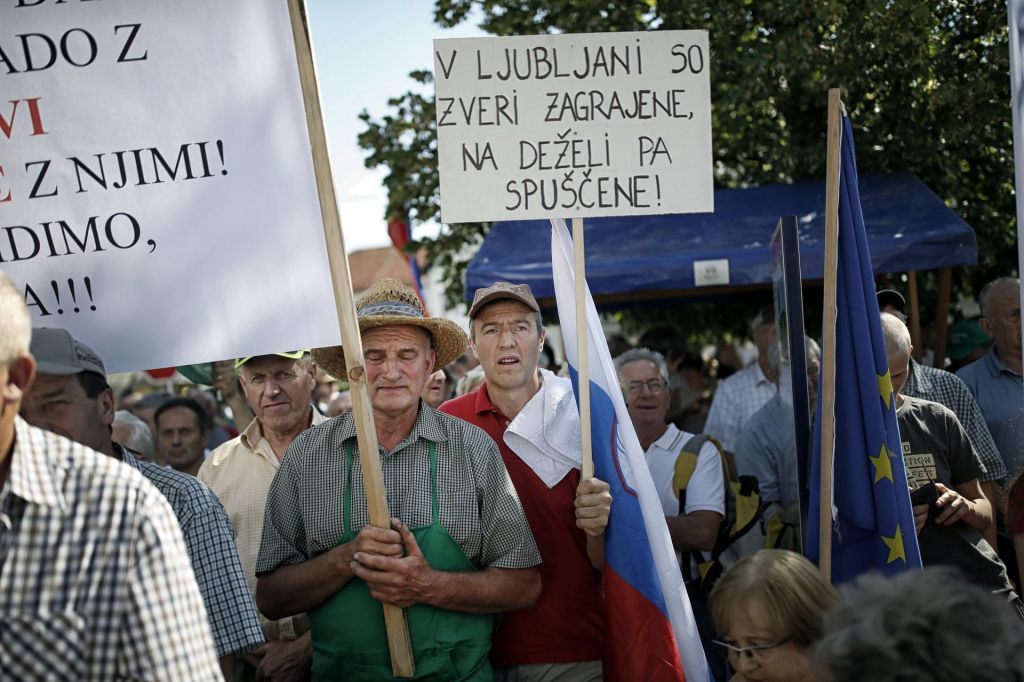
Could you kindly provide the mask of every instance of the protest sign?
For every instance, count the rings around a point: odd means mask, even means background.
[[[35,325],[65,327],[102,354],[110,371],[149,368],[338,343],[339,333],[288,7],[282,0],[77,1],[1,0],[0,17],[0,268],[23,290]]]
[[[713,211],[713,196],[708,35],[705,31],[656,31],[644,32],[434,40],[438,148],[442,220],[447,223],[556,217],[583,217]]]

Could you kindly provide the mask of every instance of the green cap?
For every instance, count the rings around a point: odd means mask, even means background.
[[[263,357],[266,355],[271,355],[294,360],[300,359],[311,351],[309,349],[300,349],[298,350],[272,353],[262,355],[241,357],[235,360],[234,367],[236,370],[255,357]]]
[[[948,355],[953,360],[959,360],[966,357],[977,348],[991,341],[991,337],[984,332],[976,320],[961,320],[950,327],[948,335],[949,343]]]

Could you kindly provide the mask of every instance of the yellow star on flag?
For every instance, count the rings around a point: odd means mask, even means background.
[[[875,472],[874,484],[886,478],[894,482],[890,459],[890,453],[884,442],[877,457],[868,456],[875,468]]]
[[[890,538],[883,535],[881,537],[883,541],[890,551],[887,558],[887,564],[890,564],[901,558],[906,563],[906,558],[901,529],[897,523],[894,536]]]
[[[876,375],[877,384],[880,396],[887,409],[890,408],[892,399],[893,391],[890,372],[888,368],[884,375]]]

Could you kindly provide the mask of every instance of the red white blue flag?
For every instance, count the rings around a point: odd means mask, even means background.
[[[586,294],[590,379],[592,449],[596,477],[609,483],[613,498],[610,521],[605,536],[604,595],[604,678],[608,680],[685,680],[703,682],[712,679],[702,647],[662,508],[642,450],[628,414],[596,309],[588,288]],[[571,239],[564,221],[552,218],[552,267],[560,323],[574,387],[578,391],[574,274]]]
[[[411,229],[408,219],[403,217],[392,217],[387,224],[388,233],[394,247],[400,252],[410,268],[412,277],[413,287],[423,306],[425,313],[429,316],[421,282],[421,275],[418,264],[416,254],[407,252],[406,247],[411,240]]]

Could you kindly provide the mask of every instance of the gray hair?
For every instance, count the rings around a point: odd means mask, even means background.
[[[882,333],[887,356],[891,357],[899,355],[909,355],[911,351],[911,339],[909,331],[905,323],[896,316],[889,313],[880,313]]]
[[[16,287],[4,274],[0,271],[0,366],[7,366],[20,356],[29,352],[32,322],[23,295]]]
[[[982,289],[978,297],[978,300],[982,316],[987,318],[991,317],[990,302],[991,295],[996,291],[1008,287],[1013,287],[1019,294],[1020,280],[1012,277],[1001,277],[987,283]]]
[[[669,380],[669,373],[666,361],[663,355],[659,352],[645,348],[636,348],[627,351],[615,358],[614,362],[621,385],[622,381],[622,370],[624,366],[630,363],[640,361],[646,361],[655,364],[663,378],[667,383]]]
[[[770,370],[776,373],[779,371],[781,363],[782,349],[781,341],[770,346],[766,354],[766,361]],[[805,334],[804,339],[805,358],[813,351],[820,359],[820,345],[812,338]]]
[[[155,449],[151,431],[146,422],[127,410],[118,410],[115,414],[114,423],[123,425],[127,429],[128,437],[120,444],[143,455],[149,461],[154,461],[155,455]]]
[[[950,568],[932,567],[891,577],[869,574],[859,579],[854,587],[844,589],[845,605],[832,610],[826,617],[824,636],[813,649],[813,659],[817,670],[836,682],[871,680],[875,682],[926,679],[944,682],[967,680],[986,682],[1024,679],[1024,628],[1012,604],[980,587],[967,582]]]

